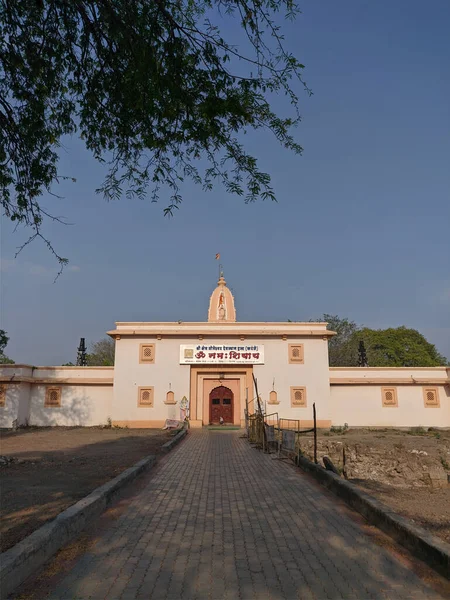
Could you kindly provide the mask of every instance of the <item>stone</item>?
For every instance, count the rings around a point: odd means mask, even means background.
[[[193,429],[180,447],[162,461],[144,487],[137,492],[121,515],[96,537],[96,543],[81,556],[59,580],[42,582],[46,596],[39,587],[33,590],[35,596],[64,600],[78,596],[77,592],[84,579],[95,591],[91,598],[140,598],[204,598],[257,599],[274,598],[278,600],[338,598],[410,598],[415,594],[426,599],[432,592],[407,565],[400,563],[396,557],[366,534],[362,525],[340,508],[340,501],[321,490],[313,480],[296,472],[293,466],[279,461],[250,447],[239,431],[201,431]],[[154,571],[150,566],[134,570],[132,559],[136,552],[136,543],[140,543],[143,557],[160,557]],[[231,542],[217,543],[225,534],[225,514],[232,533]],[[182,543],[186,556],[186,570],[174,568],[181,564],[179,556]],[[196,522],[188,534],[184,526],[186,513]],[[111,564],[104,565],[107,556]],[[161,536],[154,535],[161,528]],[[223,549],[223,557],[216,554]]]

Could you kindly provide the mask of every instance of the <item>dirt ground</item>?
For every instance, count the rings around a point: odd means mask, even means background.
[[[75,428],[33,428],[14,431],[0,431],[0,455],[15,458],[8,466],[0,466],[1,501],[0,506],[0,551],[6,550],[62,511],[145,456],[157,453],[163,444],[170,438],[170,434],[159,430]],[[318,458],[328,455],[340,470],[344,470],[343,457],[345,453],[345,469],[348,479],[390,506],[396,511],[450,543],[450,486],[447,482],[447,476],[450,472],[450,431],[433,431],[353,430],[342,432],[321,432],[318,441]],[[313,458],[313,438],[309,435],[301,439],[302,452]]]
[[[416,524],[423,527],[450,544],[450,486],[445,489],[435,489],[423,488],[405,489],[395,488],[372,481],[351,480],[370,494],[391,507],[398,513],[408,518]]]
[[[21,429],[14,431],[0,431],[0,455],[14,458],[7,466],[0,466],[1,501],[0,506],[0,552],[6,550],[77,501],[147,455],[156,454],[172,434],[160,430],[140,429],[111,429],[70,427],[56,427],[52,428]]]
[[[346,474],[348,479],[396,511],[450,544],[450,484],[447,479],[450,474],[450,430],[427,430],[418,428],[411,431],[350,429],[344,432],[321,432],[318,437],[318,459],[321,464],[323,455],[329,456],[338,469]],[[302,450],[309,458],[313,458],[313,441],[309,435],[300,441]]]

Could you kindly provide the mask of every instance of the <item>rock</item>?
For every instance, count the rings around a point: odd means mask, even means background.
[[[326,469],[333,472],[338,475],[340,475],[339,471],[337,469],[332,462],[328,456],[323,456],[323,459],[322,459]]]
[[[448,483],[448,479],[446,471],[443,468],[436,467],[429,469],[429,475],[431,482],[432,488],[438,488],[447,487]]]

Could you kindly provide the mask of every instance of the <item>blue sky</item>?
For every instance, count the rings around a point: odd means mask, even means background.
[[[245,136],[247,147],[272,176],[279,203],[261,202],[247,205],[218,187],[210,194],[191,184],[183,188],[184,202],[174,218],[163,217],[164,196],[159,204],[125,200],[108,204],[94,192],[105,173],[76,139],[68,141],[62,154],[60,171],[77,178],[77,183],[60,186],[65,200],[43,199],[43,205],[56,214],[65,216],[70,226],[49,223],[46,232],[59,252],[70,259],[69,267],[54,285],[57,265],[41,242],[29,246],[14,260],[15,249],[27,238],[24,230],[14,231],[4,217],[1,223],[1,296],[0,325],[11,337],[6,353],[20,363],[57,364],[75,359],[80,336],[95,342],[119,320],[206,320],[209,296],[217,280],[216,252],[220,251],[227,281],[234,292],[239,320],[307,320],[326,312],[348,317],[369,327],[407,326],[419,329],[450,358],[450,39],[448,32],[450,5],[449,0],[432,0],[425,4],[416,0],[349,0],[339,3],[329,0],[302,2],[302,16],[286,29],[286,43],[306,66],[305,77],[315,95],[302,95],[302,122],[295,135],[304,148],[303,157],[295,156],[280,148],[269,134],[260,132]],[[275,99],[275,106],[284,107],[282,100]]]

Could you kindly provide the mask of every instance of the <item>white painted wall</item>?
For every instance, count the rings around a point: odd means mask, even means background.
[[[178,339],[168,338],[160,340],[153,338],[124,338],[116,342],[116,359],[112,416],[113,421],[163,421],[180,417],[179,403],[183,396],[189,398],[190,390],[190,365],[179,365],[180,343],[198,343],[198,338],[184,339]],[[152,386],[154,390],[154,407],[138,407],[138,387]],[[140,344],[149,343],[155,344],[155,362],[151,364],[140,364],[139,360]],[[170,383],[177,405],[165,405],[166,395],[169,390]]]
[[[387,368],[375,367],[359,368],[361,367],[329,367],[329,375],[331,379],[352,379],[356,378],[371,379],[383,378],[390,379],[425,379],[429,378],[446,380],[450,374],[450,368],[446,367],[391,367]]]
[[[31,377],[32,371],[32,367],[25,365],[0,365],[0,376],[8,381],[2,381],[2,384],[6,386],[6,397],[5,406],[0,408],[0,428],[11,428],[16,420],[18,425],[25,425],[29,415],[30,391],[30,384],[19,383],[15,383],[14,380],[20,377]]]
[[[33,367],[32,373],[34,378],[65,378],[73,380],[74,379],[89,379],[112,378],[114,377],[114,367],[80,367],[76,366],[72,367],[52,367],[44,366],[42,367]]]
[[[5,407],[0,408],[0,427],[11,428],[16,418],[18,425],[50,426],[55,425],[80,425],[89,426],[106,424],[108,417],[111,417],[112,407],[113,385],[106,381],[114,378],[114,368],[94,367],[35,367],[24,365],[2,365],[0,369],[0,375],[6,388],[6,398]],[[46,389],[47,385],[52,385],[53,380],[55,386],[62,387],[62,398],[61,407],[44,407]],[[82,384],[87,381],[105,379],[105,384]],[[80,379],[80,384],[63,383],[66,380],[75,380]],[[42,379],[46,379],[50,383],[42,384],[37,382]],[[29,383],[34,379],[37,383]],[[26,381],[19,380],[26,377]]]
[[[319,337],[314,338],[307,338],[289,339],[285,342],[281,339],[269,339],[254,341],[265,345],[265,365],[254,365],[254,374],[258,382],[258,391],[263,401],[268,402],[274,378],[277,395],[277,400],[281,403],[277,406],[267,405],[267,412],[278,412],[280,417],[304,420],[312,420],[313,416],[312,407],[315,401],[318,420],[327,420],[331,419],[329,406],[330,396],[328,377],[328,342]],[[290,386],[305,386],[307,395],[307,408],[291,407]],[[288,355],[288,345],[299,343],[304,344],[304,364],[289,364]]]
[[[113,408],[113,421],[141,421],[152,420],[163,421],[167,418],[179,418],[179,406],[169,406],[164,404],[170,383],[178,403],[184,395],[189,399],[190,391],[190,366],[179,364],[180,344],[199,344],[197,336],[181,338],[165,338],[158,340],[152,337],[132,338],[123,338],[116,342],[116,359]],[[280,404],[272,408],[274,412],[281,411],[283,417],[307,420],[312,420],[312,403],[316,402],[318,419],[330,419],[328,371],[328,344],[321,337],[283,341],[283,339],[247,338],[245,343],[264,345],[265,365],[253,365],[255,376],[258,380],[258,388],[263,401],[268,401],[274,378]],[[291,408],[290,393],[290,386],[305,386],[307,390],[307,408]],[[138,407],[138,387],[154,386],[154,408]],[[155,343],[155,364],[139,364],[139,348],[142,343]],[[304,343],[304,364],[288,364],[288,346],[289,344]],[[236,338],[217,337],[207,339],[208,344],[236,345]],[[249,395],[253,395],[253,390],[249,389]]]
[[[450,388],[442,385],[437,386],[440,400],[440,408],[424,407],[423,388],[419,385],[390,385],[382,386],[365,384],[360,386],[354,385],[331,385],[331,417],[333,425],[342,425],[346,423],[351,427],[367,426],[394,427],[415,427],[419,426],[428,427],[450,427]],[[397,387],[398,407],[382,407],[381,387]]]
[[[24,425],[27,423],[29,415],[30,395],[30,384],[18,383],[17,384],[9,383],[6,388],[6,399],[5,406],[0,408],[0,428],[9,428],[13,427],[13,423],[16,419],[18,425]]]
[[[30,413],[29,424],[36,426],[73,426],[77,425],[86,426],[106,425],[108,417],[111,418],[112,408],[113,386],[93,385],[62,385],[61,407],[44,407],[46,385],[33,385],[31,391]]]
[[[0,409],[0,427],[11,427],[16,419],[19,425],[80,425],[89,426],[106,424],[108,417],[114,421],[163,422],[168,418],[180,418],[179,402],[184,395],[190,396],[190,366],[179,364],[179,344],[199,343],[196,335],[158,340],[153,337],[124,337],[116,343],[116,368],[50,367],[33,367],[26,365],[0,365],[0,374],[7,386],[5,407]],[[314,338],[292,338],[286,341],[279,338],[248,338],[252,343],[265,345],[265,365],[254,365],[254,372],[263,401],[268,402],[274,377],[279,404],[275,406],[267,405],[268,412],[278,412],[280,417],[311,421],[313,401],[316,405],[318,420],[331,420],[334,425],[407,427],[422,426],[450,427],[450,385],[443,384],[449,379],[450,369],[443,367],[436,368],[342,369],[328,368],[328,344],[319,336]],[[442,380],[442,384],[431,384],[439,390],[440,408],[425,408],[423,400],[423,384],[394,384],[395,379]],[[46,384],[17,382],[21,377],[37,379],[55,380],[55,385],[62,386],[62,406],[58,408],[44,407]],[[290,386],[304,386],[307,390],[307,408],[291,408]],[[154,386],[154,408],[138,408],[138,390],[140,386]],[[288,343],[304,343],[304,364],[288,364]],[[139,364],[140,343],[155,343],[155,364]],[[382,407],[381,387],[397,387],[398,407]],[[386,379],[378,385],[328,384],[330,379]],[[236,338],[218,337],[207,341],[236,346]],[[169,383],[175,396],[176,405],[165,405]],[[104,384],[88,385],[81,381],[88,379],[106,379]],[[80,380],[80,384],[62,383],[63,379]],[[114,386],[105,382],[114,378]]]

